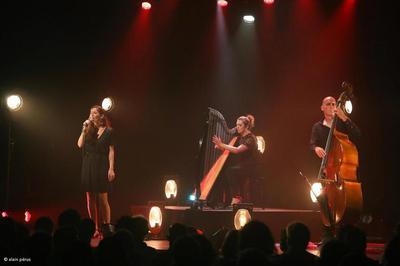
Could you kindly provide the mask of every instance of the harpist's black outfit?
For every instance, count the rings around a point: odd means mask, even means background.
[[[114,145],[113,136],[113,132],[111,128],[106,128],[98,140],[96,135],[92,138],[86,137],[83,148],[83,157],[82,164],[81,179],[82,187],[85,192],[97,192],[95,193],[109,192],[110,188],[110,182],[108,181],[109,159],[109,149],[110,145]]]
[[[229,159],[226,171],[226,176],[228,180],[229,188],[229,192],[228,199],[239,196],[245,201],[250,201],[250,179],[254,174],[256,163],[256,153],[258,152],[257,145],[257,140],[254,134],[250,133],[243,137],[239,136],[235,144],[236,147],[243,145],[247,146],[248,149],[246,151],[236,154],[231,153]]]

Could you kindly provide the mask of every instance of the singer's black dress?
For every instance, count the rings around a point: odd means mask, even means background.
[[[82,187],[85,192],[97,192],[95,193],[109,192],[110,188],[110,182],[108,181],[109,159],[109,147],[114,145],[113,136],[113,130],[107,127],[99,138],[87,138],[84,143],[83,150],[83,157],[82,164],[81,179]]]

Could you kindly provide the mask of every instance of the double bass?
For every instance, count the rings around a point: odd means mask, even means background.
[[[330,129],[325,148],[326,155],[322,160],[318,175],[318,179],[322,185],[323,189],[321,195],[317,197],[320,206],[322,222],[325,226],[333,228],[340,222],[353,223],[359,219],[363,205],[363,199],[361,185],[357,178],[357,169],[359,164],[358,155],[358,151],[356,147],[350,140],[348,135],[340,132],[336,128],[338,116],[335,113],[332,124]],[[343,108],[346,101],[349,100],[352,94],[352,86],[344,81],[342,86],[345,90],[341,94],[337,102],[337,108]]]

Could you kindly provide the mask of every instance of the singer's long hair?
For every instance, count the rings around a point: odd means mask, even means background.
[[[100,106],[99,105],[95,105],[91,107],[90,110],[94,108],[98,111],[101,117],[100,120],[100,126],[104,126],[107,128],[111,128],[111,124],[110,120],[106,114],[105,110]],[[87,141],[89,141],[89,142],[97,139],[97,135],[98,129],[93,122],[91,120],[88,126]]]
[[[107,128],[111,128],[111,122],[109,118],[106,113],[106,112],[102,107],[98,105],[95,105],[91,107],[90,110],[94,108],[98,111],[101,117],[100,120],[100,126],[105,126]]]

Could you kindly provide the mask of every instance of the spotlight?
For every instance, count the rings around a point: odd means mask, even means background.
[[[32,217],[31,213],[27,210],[26,212],[25,210],[24,216],[24,220],[26,223],[30,222],[30,221]]]
[[[264,0],[264,3],[270,5],[274,3],[274,0]]]
[[[236,230],[239,230],[244,227],[247,223],[251,221],[252,217],[253,205],[251,204],[247,204],[244,203],[240,204],[234,204],[233,207],[233,212],[235,213],[234,218],[234,226]]]
[[[353,106],[351,101],[349,100],[348,99],[345,103],[344,107],[344,111],[348,114],[351,114],[353,109]]]
[[[103,99],[102,104],[102,108],[106,111],[110,111],[112,110],[114,106],[114,102],[112,98],[111,97],[107,97]]]
[[[21,109],[23,105],[23,100],[21,96],[17,95],[11,95],[6,98],[6,100],[7,106],[9,110],[13,111],[17,111]]]
[[[167,199],[175,199],[177,195],[178,188],[177,183],[174,179],[170,179],[166,181],[165,186],[165,195]]]
[[[141,7],[142,5],[142,9],[146,10],[150,10],[151,8],[151,4],[148,2],[142,2]]]
[[[3,218],[8,217],[8,213],[6,211],[2,211],[4,212],[1,212],[1,215]]]
[[[224,0],[218,0],[217,3],[220,7],[226,7],[228,5],[228,1]]]
[[[313,203],[316,203],[317,201],[317,197],[318,197],[322,194],[323,190],[322,184],[318,182],[312,184],[310,192],[310,196]]]
[[[265,150],[265,141],[263,137],[262,136],[258,136],[256,137],[257,139],[257,146],[259,151],[263,154]]]
[[[246,23],[250,23],[248,24],[254,23],[255,19],[256,18],[252,15],[246,15],[244,16],[243,17],[243,21]]]

